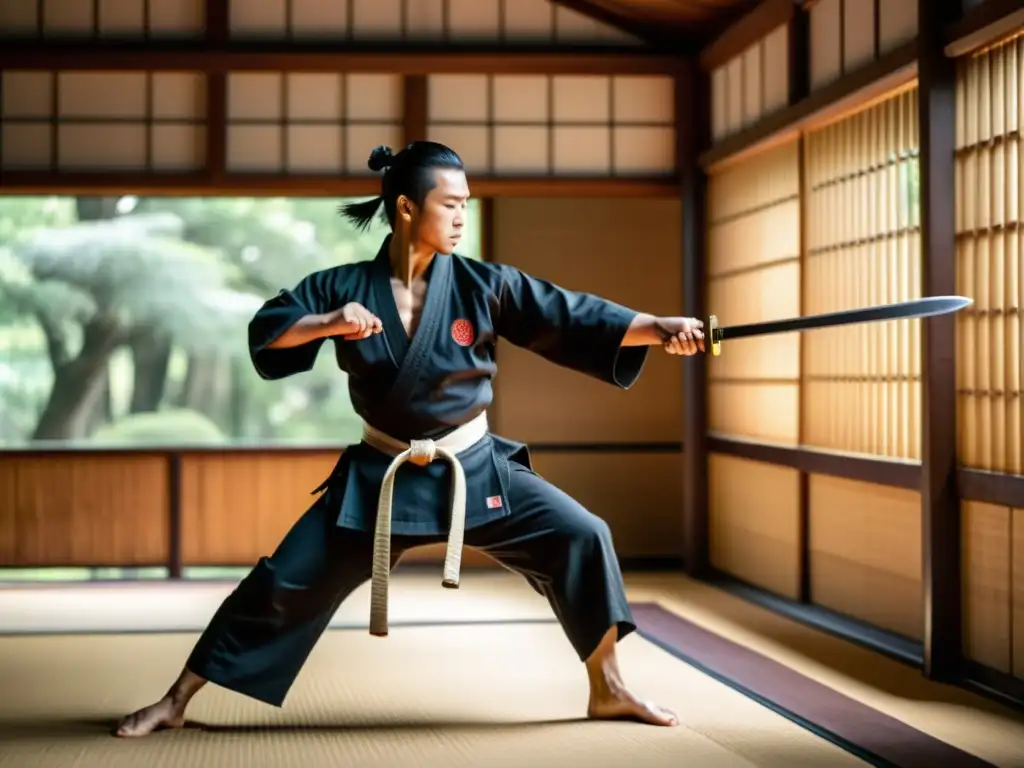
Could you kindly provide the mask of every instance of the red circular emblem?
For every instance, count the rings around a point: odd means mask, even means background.
[[[470,346],[474,339],[474,331],[473,327],[469,321],[464,319],[458,319],[451,325],[451,335],[455,342],[461,346],[466,347]]]

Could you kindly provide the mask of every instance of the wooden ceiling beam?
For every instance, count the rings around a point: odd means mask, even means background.
[[[376,176],[293,174],[229,173],[212,178],[204,170],[193,173],[113,172],[94,173],[35,171],[5,171],[3,185],[5,195],[123,195],[130,194],[150,196],[246,196],[342,197],[380,194],[380,179]],[[469,181],[473,197],[561,197],[584,198],[620,197],[629,198],[678,198],[680,185],[676,177],[625,178],[589,177],[498,177],[470,174]]]
[[[658,49],[673,50],[681,45],[690,46],[689,36],[679,34],[678,30],[666,31],[664,25],[628,14],[618,12],[595,0],[551,0],[553,4],[576,12],[638,38]]]
[[[505,46],[498,48],[459,46],[358,45],[238,44],[209,45],[201,41],[195,44],[111,43],[7,43],[0,50],[0,70],[200,71],[208,74],[244,71],[334,72],[365,72],[422,75],[443,73],[573,74],[675,74],[680,64],[679,56],[653,52],[564,45],[547,49]]]

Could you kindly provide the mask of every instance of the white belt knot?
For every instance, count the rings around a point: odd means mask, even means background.
[[[437,456],[437,447],[435,441],[429,440],[412,440],[410,443],[409,454],[410,452],[409,460],[413,463],[422,466],[424,466],[434,461]]]
[[[363,440],[372,447],[394,457],[385,474],[379,496],[375,530],[371,588],[370,634],[380,636],[388,635],[388,591],[391,566],[391,523],[395,476],[400,466],[407,461],[423,467],[439,458],[447,460],[452,466],[452,496],[449,535],[441,585],[452,589],[459,586],[461,560],[465,530],[466,484],[464,470],[456,454],[471,448],[487,435],[488,427],[486,413],[482,413],[471,421],[436,441],[428,439],[422,440],[400,441],[364,423]]]

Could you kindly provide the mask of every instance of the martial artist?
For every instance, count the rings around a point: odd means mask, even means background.
[[[548,601],[587,672],[590,688],[587,716],[598,719],[629,718],[656,725],[677,725],[676,715],[633,694],[622,681],[616,657],[616,643],[635,629],[608,525],[533,471],[527,446],[489,432],[486,416],[497,368],[493,352],[499,336],[557,364],[625,389],[638,379],[650,346],[661,345],[669,354],[692,355],[704,349],[701,321],[683,317],[657,318],[590,294],[567,290],[509,266],[469,259],[454,253],[464,230],[470,190],[461,160],[452,149],[433,142],[415,142],[396,154],[381,146],[370,155],[369,168],[383,172],[381,196],[343,209],[356,226],[366,228],[381,207],[391,229],[374,260],[330,268],[310,275],[266,302],[249,324],[252,363],[263,378],[278,379],[309,370],[325,340],[332,339],[337,365],[348,374],[351,402],[364,423],[363,440],[345,450],[315,500],[270,557],[263,557],[222,603],[192,651],[178,679],[158,702],[125,717],[116,731],[121,736],[141,736],[158,728],[182,726],[187,703],[207,681],[278,707],[342,600],[371,577],[371,633],[386,635],[387,575],[406,549],[431,542],[448,542],[443,584],[457,587],[462,544],[480,549],[523,577]]]

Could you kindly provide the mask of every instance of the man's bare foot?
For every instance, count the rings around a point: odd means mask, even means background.
[[[672,712],[655,704],[638,699],[627,690],[620,673],[616,653],[617,629],[614,625],[604,635],[595,651],[586,660],[586,668],[590,684],[590,694],[587,714],[589,718],[606,720],[629,719],[660,726],[675,726],[679,724],[678,717]]]
[[[677,726],[679,722],[678,717],[672,712],[651,702],[641,701],[627,691],[621,691],[616,693],[607,693],[596,697],[592,695],[588,707],[587,716],[592,719],[610,720],[621,719],[634,719],[648,724],[662,726]]]
[[[147,735],[154,731],[175,728],[180,728],[184,726],[184,709],[168,696],[152,705],[141,709],[125,717],[118,726],[115,735],[119,737],[137,737]]]

